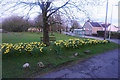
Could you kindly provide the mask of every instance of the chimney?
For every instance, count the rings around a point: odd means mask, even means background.
[[[90,22],[90,20],[87,20],[87,22]]]

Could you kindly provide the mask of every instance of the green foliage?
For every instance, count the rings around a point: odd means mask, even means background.
[[[55,52],[56,53],[59,55],[62,54],[62,48],[59,46],[55,46],[54,44],[52,48]]]
[[[83,53],[78,53],[78,54],[79,57],[83,57],[87,55]]]

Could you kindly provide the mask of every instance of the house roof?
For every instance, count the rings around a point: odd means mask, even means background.
[[[105,28],[105,23],[101,22],[90,22],[88,19],[87,23],[88,21],[92,26],[93,27],[101,27]],[[106,27],[107,28],[112,24],[108,23]],[[114,27],[118,28],[118,27],[114,25]],[[85,27],[86,22],[84,25]]]
[[[102,25],[105,29],[105,24],[101,24]],[[112,24],[107,24],[106,28],[107,27]]]
[[[101,25],[97,22],[90,22],[90,24],[94,27],[101,27]]]

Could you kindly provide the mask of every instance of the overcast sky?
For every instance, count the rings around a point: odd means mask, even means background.
[[[111,23],[111,13],[112,15],[112,23],[117,26],[118,26],[118,3],[120,0],[107,0],[109,1],[108,8],[108,22]],[[97,13],[99,14],[97,18],[100,20],[98,21],[105,21],[106,9],[106,4],[105,2],[104,6],[99,6],[97,10],[98,10]]]
[[[93,7],[91,6],[87,9],[90,13],[90,15],[93,21],[104,22],[105,22],[106,8],[106,4],[107,0],[106,1],[105,4],[104,2],[102,6],[97,6]],[[119,1],[120,1],[120,0],[108,0],[109,1],[108,8],[108,23],[111,23],[111,12],[112,14],[112,23],[117,26],[118,26],[118,6],[117,6]],[[7,12],[3,15],[0,13],[0,18],[4,19],[5,18],[11,15],[20,15],[20,16],[24,14],[25,16],[26,12],[27,11],[23,11],[21,8],[19,11],[18,9],[15,13],[11,13]],[[79,17],[77,18],[81,18],[80,19],[85,17],[84,14],[80,13],[80,14],[76,12],[78,11],[73,11],[77,14],[75,15]],[[31,14],[30,19],[32,20],[39,14],[35,13],[37,14]],[[38,12],[39,11],[39,7],[37,8],[38,7],[34,8],[34,11],[33,9],[31,13],[34,12]],[[6,6],[8,7],[0,8],[0,11],[1,11],[8,8],[9,6],[10,5]],[[79,23],[82,25],[83,25],[84,22]],[[6,1],[8,0],[4,0]],[[113,11],[112,9],[113,7]]]

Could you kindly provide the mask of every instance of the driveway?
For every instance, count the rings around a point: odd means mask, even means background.
[[[118,56],[118,50],[120,50],[120,49],[114,49],[116,50],[112,50],[98,55],[90,58],[86,60],[82,61],[81,61],[77,64],[73,65],[69,67],[67,67],[57,71],[49,73],[43,76],[37,77],[40,78],[118,78],[118,59],[119,59]]]

